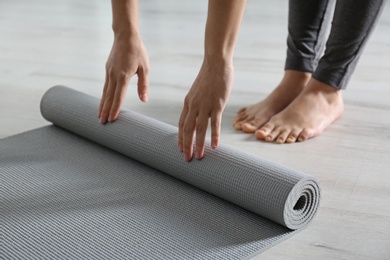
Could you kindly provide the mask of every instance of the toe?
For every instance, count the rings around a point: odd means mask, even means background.
[[[286,140],[287,143],[292,143],[296,142],[297,139],[301,131],[297,130],[292,130],[287,139]]]
[[[253,121],[251,122],[245,123],[241,125],[241,128],[243,132],[248,133],[254,133],[257,129],[254,122]]]
[[[241,129],[242,127],[243,132],[249,133],[253,133],[260,128],[260,126],[264,124],[264,122],[262,122],[258,119],[253,119],[255,120],[248,121],[243,124],[242,125]]]
[[[244,124],[245,124],[252,121],[253,119],[253,117],[249,117],[248,116],[244,117],[244,118],[240,120],[235,122],[234,124],[234,128],[237,130],[242,130],[243,123]]]
[[[247,117],[248,119],[248,115],[246,114],[242,114],[244,115],[238,115],[233,119],[233,123],[235,124],[240,122],[246,120]]]
[[[310,130],[309,130],[305,128],[299,135],[297,139],[299,141],[297,142],[302,142],[310,138],[311,137]]]
[[[247,133],[254,133],[263,126],[266,122],[265,120],[262,120],[258,118],[255,119],[249,122],[242,125],[242,130]]]
[[[240,109],[239,110],[237,113],[237,115],[244,113],[246,111],[246,107],[244,107]]]
[[[274,130],[265,137],[265,141],[267,142],[271,142],[275,141],[275,140],[279,135],[281,131],[279,130],[281,129],[275,128]]]
[[[243,122],[247,117],[248,116],[244,116],[238,117],[238,116],[232,121],[234,122],[232,122],[235,129],[240,130],[241,130],[241,125]]]
[[[285,131],[281,131],[281,132],[277,138],[276,141],[276,143],[281,144],[285,143],[287,138],[291,132],[291,130],[283,130]]]
[[[268,122],[258,130],[255,133],[257,138],[261,140],[265,140],[268,135],[274,130],[274,125],[272,123]]]
[[[241,130],[241,123],[233,122],[233,127],[237,130]]]
[[[241,116],[240,115],[236,115],[233,119],[232,121],[233,125],[237,123],[239,120],[240,122]]]

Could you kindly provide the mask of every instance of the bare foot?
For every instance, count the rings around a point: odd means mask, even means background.
[[[267,122],[269,121],[271,117],[277,114],[290,104],[299,94],[311,78],[311,74],[310,73],[291,70],[286,70],[283,78],[281,82],[273,92],[262,101],[253,105],[240,109],[233,120],[233,125],[237,130],[241,130],[248,133],[253,133],[260,128]]]
[[[317,136],[333,122],[340,117],[344,109],[343,101],[341,91],[331,87],[312,78],[304,89],[294,101],[281,112],[274,116],[255,133],[257,138],[268,142],[272,142],[276,140],[276,143],[292,143],[296,141],[304,141],[310,138]]]

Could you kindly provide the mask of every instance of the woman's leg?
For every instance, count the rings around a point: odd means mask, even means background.
[[[288,23],[287,54],[284,76],[280,83],[270,95],[262,101],[256,104],[241,109],[237,114],[233,121],[234,127],[245,132],[253,133],[260,128],[275,115],[287,107],[299,94],[311,78],[311,74],[317,66],[319,59],[322,54],[332,15],[334,6],[334,0],[289,0],[289,7]]]
[[[302,92],[284,110],[273,117],[256,132],[256,136],[260,139],[279,143],[301,141],[317,136],[333,122],[340,117],[343,111],[343,102],[340,89],[345,88],[354,70],[365,45],[375,26],[385,2],[384,0],[338,0],[336,4],[335,12],[332,24],[332,28],[326,46],[325,54],[320,60],[309,82]]]
[[[285,66],[285,70],[293,70],[313,73],[314,72],[318,64],[319,59],[323,53],[327,36],[331,23],[332,16],[334,11],[335,0],[289,0],[289,7],[288,29],[287,48],[287,54]]]
[[[385,4],[386,0],[339,0],[336,5],[335,12],[330,35],[326,45],[326,50],[324,55],[319,62],[318,66],[313,75],[314,78],[326,84],[338,89],[345,89],[367,42],[372,33],[375,26],[379,18]]]

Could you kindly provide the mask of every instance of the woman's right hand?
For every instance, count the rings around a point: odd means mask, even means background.
[[[106,64],[106,74],[102,98],[100,103],[98,115],[101,124],[115,121],[117,118],[121,107],[123,103],[130,80],[137,73],[138,81],[138,94],[140,99],[144,102],[148,101],[148,83],[149,61],[146,49],[140,36],[134,36],[127,38],[115,38],[113,46]]]

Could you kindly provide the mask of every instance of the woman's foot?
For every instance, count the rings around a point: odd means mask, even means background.
[[[282,81],[272,93],[262,101],[256,104],[240,109],[233,120],[233,126],[238,130],[248,133],[254,133],[266,123],[275,115],[288,106],[300,93],[309,81],[311,77],[310,73],[291,70],[286,70]]]
[[[265,124],[260,127],[255,133],[257,138],[268,142],[285,143],[292,143],[298,141],[304,141],[310,138],[317,136],[343,114],[344,106],[341,91],[318,81],[312,78],[302,92],[282,111],[274,116]]]

